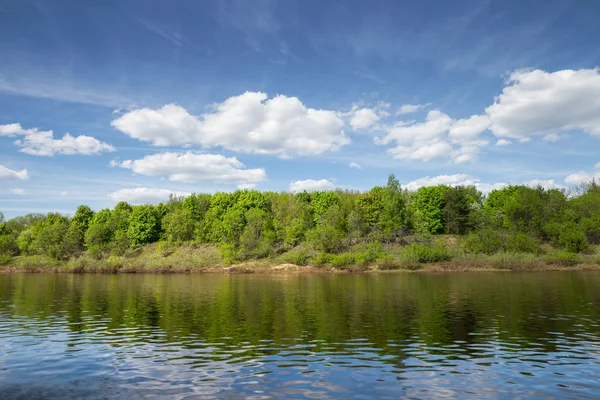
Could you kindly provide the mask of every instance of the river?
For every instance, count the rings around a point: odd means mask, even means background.
[[[0,398],[5,399],[197,399],[342,398],[346,399],[459,397],[466,398],[564,397],[599,398],[600,392],[600,272],[559,272],[503,273],[484,272],[445,274],[394,273],[387,274],[191,275],[120,275],[0,274]]]

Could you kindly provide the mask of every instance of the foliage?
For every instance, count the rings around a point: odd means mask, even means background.
[[[413,192],[403,190],[395,176],[390,174],[386,186],[377,186],[365,192],[344,190],[291,193],[260,192],[255,190],[238,190],[232,193],[196,194],[185,197],[171,196],[168,202],[155,205],[132,206],[121,201],[112,209],[105,209],[94,212],[89,206],[81,205],[72,217],[59,214],[28,214],[0,222],[0,254],[27,257],[39,256],[61,261],[71,258],[102,259],[124,255],[143,245],[165,241],[159,247],[160,252],[170,252],[173,245],[188,242],[218,244],[223,258],[227,263],[269,257],[294,249],[288,256],[305,263],[311,253],[311,264],[318,265],[347,263],[352,256],[354,264],[363,265],[378,263],[403,268],[419,268],[422,263],[448,260],[450,253],[446,247],[436,243],[435,234],[461,235],[464,250],[468,253],[481,253],[503,262],[515,263],[518,257],[507,260],[510,252],[526,258],[541,253],[541,249],[552,254],[555,248],[570,253],[588,253],[590,245],[600,244],[600,187],[594,182],[580,187],[568,196],[561,190],[538,187],[510,186],[492,191],[485,197],[473,186],[444,186],[423,187]],[[385,254],[382,245],[403,244],[418,241],[392,256]]]
[[[307,265],[308,261],[308,257],[306,253],[303,251],[298,250],[300,251],[291,251],[285,254],[285,258],[284,256],[285,261],[296,265],[302,266]]]
[[[165,238],[170,242],[176,243],[193,240],[195,225],[193,211],[186,207],[181,207],[167,214],[162,220],[162,227],[164,231]]]
[[[138,247],[156,241],[160,236],[160,217],[155,207],[148,205],[144,205],[140,206],[135,206],[132,211],[129,221],[128,233],[132,247]]]
[[[447,261],[451,259],[451,256],[447,248],[444,244],[440,243],[431,244],[419,243],[412,243],[405,248],[404,251],[409,257],[413,256],[416,261],[425,263],[430,262],[436,262]]]
[[[330,262],[333,266],[338,268],[342,268],[354,265],[355,263],[355,255],[351,253],[347,252],[344,253],[336,254],[331,257]]]
[[[422,187],[417,190],[414,200],[414,206],[419,212],[423,219],[425,228],[427,232],[434,234],[444,233],[445,229],[445,220],[444,215],[446,186],[441,185],[437,186],[427,187]]]
[[[579,256],[575,253],[571,252],[567,250],[557,250],[548,254],[545,258],[547,263],[559,265],[564,266],[573,266],[579,264],[580,260]]]

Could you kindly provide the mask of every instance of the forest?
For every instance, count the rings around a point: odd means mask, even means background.
[[[79,206],[72,217],[56,213],[24,215],[5,221],[0,213],[0,265],[24,265],[31,263],[65,264],[76,262],[116,262],[139,255],[140,249],[151,248],[164,257],[193,248],[211,249],[219,254],[214,262],[228,265],[256,260],[273,260],[300,265],[343,267],[377,265],[382,269],[419,268],[422,264],[487,257],[491,260],[544,260],[548,264],[572,265],[582,262],[600,263],[600,188],[595,181],[569,191],[514,185],[494,190],[485,196],[474,186],[439,186],[422,187],[415,191],[403,189],[394,175],[390,175],[387,184],[364,192],[341,190],[292,193],[243,190],[210,194],[194,194],[187,197],[171,197],[168,202],[155,205],[132,205],[120,201],[114,208],[95,211],[84,205]]]

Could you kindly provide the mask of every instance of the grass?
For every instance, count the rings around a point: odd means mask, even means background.
[[[159,243],[129,250],[122,256],[113,255],[103,258],[86,254],[68,261],[58,262],[43,256],[0,256],[0,271],[94,273],[185,273],[198,272],[253,273],[296,271],[387,271],[394,270],[417,271],[457,271],[490,270],[521,271],[563,269],[600,269],[600,246],[593,246],[587,254],[577,254],[544,247],[541,254],[499,251],[491,255],[465,252],[460,242],[449,237],[435,242],[414,240],[406,246],[382,245],[378,243],[358,244],[346,251],[338,254],[319,253],[301,246],[270,258],[234,264],[225,262],[217,246],[188,244],[177,246]]]

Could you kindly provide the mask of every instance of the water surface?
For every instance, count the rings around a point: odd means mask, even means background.
[[[0,275],[0,399],[103,398],[203,399],[222,398],[343,398],[457,397],[466,398],[562,397],[597,398],[600,394],[600,272],[489,273],[447,274],[291,275]]]

